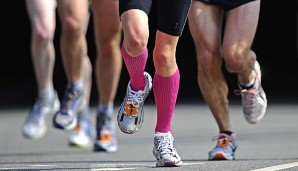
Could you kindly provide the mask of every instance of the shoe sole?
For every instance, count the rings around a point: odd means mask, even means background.
[[[219,153],[220,154],[217,154],[212,158],[208,160],[235,160],[235,158],[230,159],[223,154]]]
[[[162,163],[157,162],[156,165],[156,167],[179,167],[183,165],[183,162],[181,161],[177,163],[172,162]]]
[[[97,145],[94,145],[93,150],[95,152],[103,152],[112,153],[117,151],[118,149],[118,147],[112,147],[108,149],[102,147]]]
[[[84,149],[87,148],[91,148],[92,146],[92,144],[81,144],[73,142],[69,142],[68,146],[69,145],[71,147],[75,147]]]
[[[78,121],[77,116],[75,116],[73,122],[72,122],[69,124],[65,126],[63,126],[55,122],[55,119],[53,122],[53,126],[56,128],[61,129],[67,131],[69,131],[74,130],[77,125]]]
[[[25,133],[26,132],[23,132],[23,136],[28,139],[31,140],[38,140],[42,138],[42,136],[43,138],[46,133],[48,129],[46,126],[44,129],[39,135],[35,136],[30,135]]]

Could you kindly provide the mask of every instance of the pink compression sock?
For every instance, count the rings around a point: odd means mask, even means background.
[[[139,90],[143,90],[145,86],[145,83],[144,72],[148,56],[148,49],[146,48],[140,55],[136,57],[132,57],[129,55],[127,53],[125,49],[123,43],[122,45],[121,51],[122,53],[123,59],[127,69],[130,76],[130,78],[131,88],[135,91]]]
[[[179,88],[180,80],[180,76],[179,69],[177,69],[177,70],[172,76],[168,77],[163,77],[155,73],[153,84],[153,88],[156,106],[157,108],[157,123],[155,128],[155,132],[166,132],[171,131],[171,122],[175,106]]]

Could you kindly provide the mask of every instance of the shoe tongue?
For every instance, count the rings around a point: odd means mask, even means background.
[[[172,134],[169,132],[164,133],[162,132],[156,132],[155,135],[160,136],[170,136]]]

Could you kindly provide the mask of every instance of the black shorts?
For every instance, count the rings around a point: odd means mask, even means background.
[[[223,10],[230,10],[242,5],[248,3],[252,1],[256,1],[254,0],[199,0],[199,1],[210,4],[217,5],[223,8],[225,9]]]
[[[157,9],[157,29],[162,32],[175,36],[181,36],[182,33],[186,22],[189,10],[191,4],[191,0],[158,0]],[[142,10],[148,15],[150,11],[152,3],[152,0],[119,0],[119,13],[120,15],[126,11],[130,10],[131,9],[138,9]]]

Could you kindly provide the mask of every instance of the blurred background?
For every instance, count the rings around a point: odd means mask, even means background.
[[[297,81],[298,77],[297,32],[297,0],[289,0],[285,1],[275,0],[263,0],[261,3],[261,10],[258,28],[253,46],[253,49],[256,53],[263,72],[262,83],[268,98],[268,103],[294,103],[298,102],[298,88]],[[3,1],[1,7],[1,41],[0,88],[0,109],[4,108],[19,107],[31,107],[37,94],[35,77],[33,70],[30,52],[30,39],[31,33],[30,26],[24,1]],[[197,82],[197,72],[195,51],[192,39],[189,34],[188,25],[186,24],[184,32],[179,42],[177,52],[177,60],[181,75],[181,82],[178,99],[177,103],[190,102],[202,102],[202,97]],[[61,98],[67,83],[60,55],[59,43],[60,27],[59,19],[58,22],[55,36],[56,58],[54,77],[54,85]],[[88,53],[94,67],[96,52],[94,42],[92,17],[91,19],[87,34],[88,44]],[[123,99],[129,77],[124,65],[119,85],[115,103],[120,103]],[[150,27],[151,35],[148,47],[151,52],[154,45],[154,37],[156,17],[155,10],[156,3],[154,1],[150,16]],[[232,90],[237,88],[236,76],[225,73],[230,89],[229,97],[231,101],[235,100],[240,101],[240,97],[235,96]],[[97,96],[94,72],[93,70],[93,85],[91,99],[91,106],[97,103]],[[154,70],[152,58],[152,54],[150,51],[146,70],[153,76]],[[148,102],[153,102],[153,92],[148,96]]]

